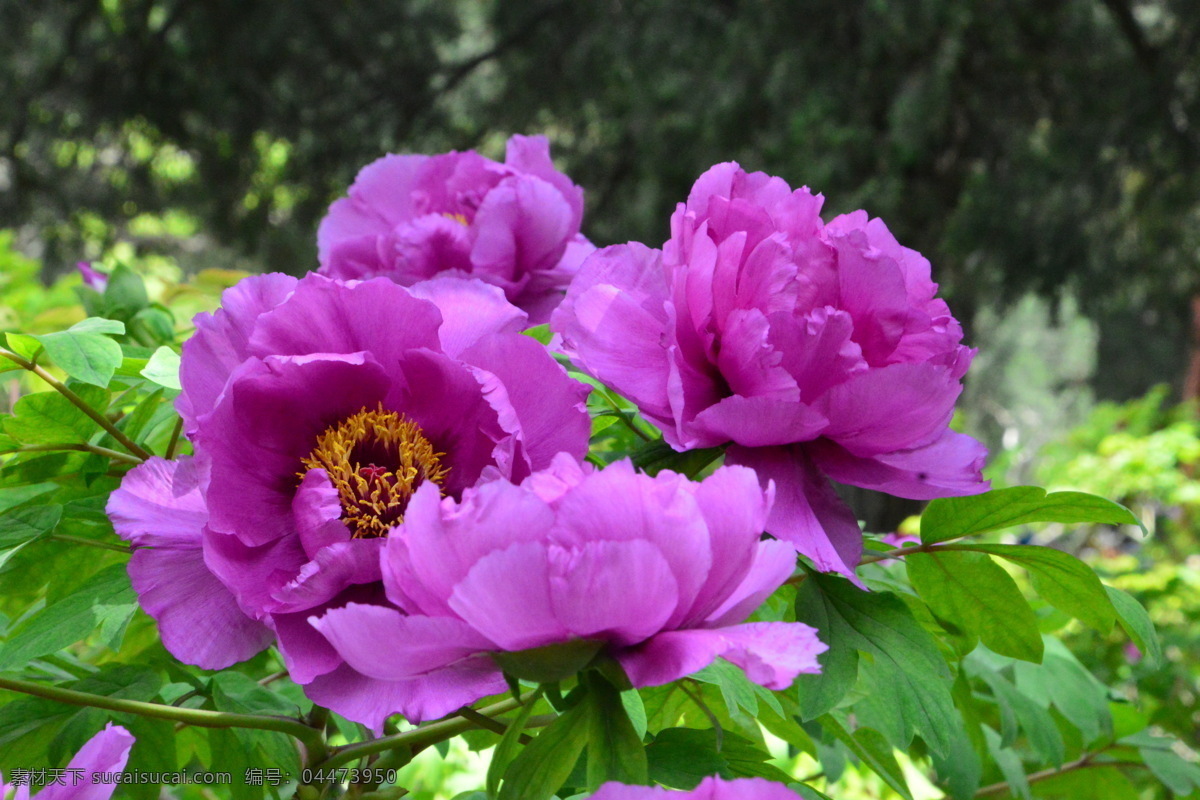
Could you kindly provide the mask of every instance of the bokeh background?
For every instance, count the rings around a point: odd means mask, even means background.
[[[634,239],[656,246],[668,236],[668,216],[698,175],[713,163],[730,159],[824,193],[828,214],[865,208],[933,262],[935,277],[979,352],[961,406],[961,427],[988,441],[997,486],[1030,482],[1097,492],[1134,506],[1155,534],[1147,543],[1106,531],[1048,529],[1038,539],[1096,560],[1157,615],[1171,667],[1141,675],[1138,655],[1080,630],[1074,650],[1108,683],[1136,678],[1160,725],[1200,746],[1200,554],[1200,435],[1194,403],[1200,394],[1200,5],[1194,0],[575,0],[203,0],[0,0],[0,330],[61,328],[79,260],[131,266],[150,280],[213,288],[243,272],[314,269],[316,224],[361,166],[385,153],[477,149],[499,159],[511,133],[546,133],[558,165],[586,189],[585,233],[600,246]],[[876,531],[894,528],[913,508],[861,496],[862,514]]]

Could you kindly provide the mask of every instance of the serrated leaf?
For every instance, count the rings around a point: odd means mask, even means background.
[[[1117,613],[1119,622],[1148,661],[1148,667],[1157,668],[1162,662],[1162,649],[1154,626],[1148,614],[1139,602],[1129,594],[1117,588],[1106,586],[1105,590]]]
[[[646,747],[650,776],[654,781],[670,787],[691,790],[707,776],[717,775],[726,780],[742,777],[758,777],[784,782],[792,780],[788,775],[767,762],[771,756],[748,739],[728,731],[723,731],[719,749],[716,733],[713,729],[670,728],[660,732],[652,743]]]
[[[62,513],[62,505],[44,505],[27,507],[5,512],[0,518],[0,549],[5,549],[32,541],[52,531],[59,523]]]
[[[499,800],[549,800],[563,785],[571,774],[588,740],[588,703],[580,703],[563,714],[527,745],[507,768],[499,795]]]
[[[952,677],[934,639],[915,619],[903,600],[889,592],[862,592],[845,579],[814,573],[805,582],[805,588],[810,584],[824,596],[831,639],[872,655],[872,663],[863,666],[874,674],[879,685],[890,686],[891,697],[906,734],[919,733],[933,751],[946,755],[950,749],[958,720],[950,693]]]
[[[123,564],[116,564],[108,567],[95,574],[77,590],[39,612],[14,632],[0,648],[0,670],[22,665],[34,658],[52,653],[85,638],[98,628],[107,627],[110,635],[115,631],[114,625],[122,626],[137,608],[136,598]]]
[[[594,790],[606,781],[615,781],[626,784],[643,785],[648,782],[646,750],[625,711],[619,691],[602,677],[593,674],[583,676],[589,693],[585,702],[591,707],[588,722],[587,764],[587,788]]]
[[[57,391],[28,394],[19,399],[14,407],[15,416],[3,418],[2,424],[6,433],[21,442],[28,444],[39,444],[85,442],[99,430],[99,425]],[[107,407],[108,392],[103,388],[76,385],[73,389],[79,397],[91,407],[100,411]]]
[[[1103,633],[1110,631],[1116,617],[1116,612],[1105,588],[1091,568],[1070,554],[1048,547],[1028,545],[980,544],[964,546],[977,551],[996,555],[1027,570],[1034,588],[1046,602]]]
[[[966,631],[976,634],[985,645],[997,653],[1028,661],[1040,662],[1043,648],[1036,617],[1010,575],[985,554],[956,550],[912,554],[905,559],[908,575],[916,591],[934,613]]]
[[[811,721],[825,714],[837,706],[854,685],[858,674],[858,653],[844,626],[839,623],[839,615],[830,598],[823,593],[815,582],[807,580],[798,587],[795,604],[797,621],[808,624],[817,630],[820,641],[828,645],[828,650],[818,656],[821,673],[813,675],[799,674],[794,684],[802,721]]]
[[[1045,637],[1046,653],[1042,668],[1046,675],[1046,686],[1052,702],[1069,722],[1080,730],[1086,745],[1111,730],[1111,716],[1108,705],[1107,688],[1085,669],[1058,639]]]
[[[861,761],[865,764],[906,800],[913,800],[902,770],[897,762],[892,748],[880,733],[868,728],[860,728],[852,734],[836,719],[831,715],[827,715],[819,720],[823,728],[841,742]]]
[[[101,387],[107,386],[123,357],[120,345],[104,334],[124,333],[124,325],[117,321],[100,318],[88,318],[64,331],[36,336],[50,359],[67,374],[85,383]]]
[[[180,355],[170,347],[162,346],[153,353],[145,367],[141,370],[141,374],[149,380],[163,387],[177,391],[182,389],[179,378],[180,362]]]
[[[1142,526],[1139,520],[1128,508],[1103,498],[1080,492],[1058,492],[1047,494],[1044,489],[1027,486],[996,490],[973,496],[934,499],[921,515],[920,535],[923,543],[935,543],[971,535],[1037,522],[1127,524]]]
[[[1015,740],[1017,727],[1023,731],[1030,745],[1043,761],[1056,766],[1061,765],[1065,756],[1065,746],[1061,735],[1050,712],[1035,699],[1024,694],[1013,684],[997,672],[977,661],[972,661],[972,668],[988,685],[1001,710],[1002,718],[1002,744],[1007,747]]]

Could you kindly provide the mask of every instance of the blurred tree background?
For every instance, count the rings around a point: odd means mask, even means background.
[[[1196,0],[587,0],[291,0],[0,0],[0,330],[61,327],[69,277],[50,293],[40,291],[86,259],[131,265],[152,279],[156,271],[234,280],[227,270],[304,272],[315,267],[315,225],[361,167],[384,153],[476,148],[498,159],[511,133],[547,133],[558,165],[586,189],[585,233],[598,244],[666,239],[669,214],[708,165],[731,159],[826,194],[828,214],[865,208],[926,257],[979,355],[968,378],[962,424],[994,448],[990,475],[1000,483],[1036,482],[1097,492],[1135,507],[1158,536],[1146,546],[1104,530],[1043,531],[1041,541],[1112,564],[1112,580],[1154,609],[1171,668],[1152,673],[1116,639],[1082,641],[1089,667],[1107,681],[1123,680],[1156,723],[1200,746],[1200,555],[1200,428],[1193,407],[1174,404],[1200,396],[1200,8]],[[869,511],[884,529],[911,509]]]

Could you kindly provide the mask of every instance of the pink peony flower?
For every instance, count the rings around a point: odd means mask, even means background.
[[[702,174],[671,220],[672,236],[660,252],[636,243],[602,249],[587,260],[551,321],[566,350],[583,369],[631,399],[677,451],[727,445],[726,462],[753,467],[764,485],[773,480],[778,494],[766,530],[792,544],[821,568],[851,575],[861,555],[862,539],[855,515],[835,494],[828,479],[917,499],[977,493],[988,487],[979,474],[986,452],[978,442],[947,428],[973,351],[961,345],[962,329],[936,294],[927,259],[897,243],[884,224],[860,211],[824,223],[819,215],[822,199],[803,188],[793,192],[783,180],[726,163]]]
[[[615,783],[605,783],[588,800],[800,800],[800,795],[778,783],[759,778],[745,778],[726,781],[716,776],[706,778],[691,792],[677,792],[658,787],[632,786]]]
[[[15,791],[10,800],[28,800],[32,796],[40,800],[106,800],[111,797],[118,785],[116,781],[105,777],[123,771],[135,739],[125,728],[108,723],[105,728],[86,742],[69,763],[61,783],[49,783],[35,795],[31,795],[29,785],[5,784],[0,776],[0,798],[8,798],[10,789]]]
[[[403,520],[412,493],[422,485],[438,496],[458,497],[482,478],[520,481],[563,451],[578,459],[586,454],[590,424],[584,405],[588,387],[569,378],[539,342],[520,334],[526,315],[506,302],[500,290],[476,281],[439,279],[406,289],[384,279],[343,283],[314,274],[299,280],[282,275],[251,277],[225,293],[220,311],[196,318],[197,332],[182,348],[180,409],[196,456],[171,461],[155,458],[129,472],[106,507],[118,534],[136,545],[129,572],[143,608],[158,621],[164,645],[181,660],[206,668],[224,668],[277,641],[291,675],[314,700],[350,717],[380,723],[378,692],[400,692],[407,703],[412,686],[381,686],[350,669],[305,619],[314,613],[349,602],[385,602],[378,558],[387,531]],[[464,690],[502,691],[504,683],[483,677]],[[449,686],[437,694],[440,703],[455,690]]]
[[[397,607],[351,603],[311,620],[345,660],[361,673],[382,681],[425,681],[442,685],[457,675],[501,675],[501,667],[520,677],[545,682],[567,678],[598,656],[619,661],[634,686],[655,686],[689,675],[721,657],[744,669],[749,679],[774,690],[787,688],[798,674],[819,672],[816,655],[825,650],[814,629],[799,623],[742,621],[794,572],[794,552],[781,542],[759,540],[771,499],[749,469],[726,466],[699,484],[667,471],[654,478],[636,473],[626,460],[589,474],[567,456],[559,456],[552,470],[531,476],[520,486],[496,480],[464,493],[461,501],[442,499],[432,487],[418,488],[402,524],[388,536],[383,553],[383,578],[388,597]],[[411,721],[431,715],[412,706],[399,708]]]
[[[435,155],[388,155],[361,170],[347,197],[334,202],[318,231],[320,271],[334,278],[351,279],[385,276],[405,286],[442,274],[469,276],[501,287],[510,301],[529,313],[531,324],[545,323],[581,262],[595,248],[579,233],[583,210],[583,191],[552,165],[546,137],[513,136],[509,141],[504,165],[470,152]]]
[[[90,261],[81,261],[77,263],[77,268],[85,286],[92,290],[102,294],[106,291],[108,280],[108,275],[93,268]]]

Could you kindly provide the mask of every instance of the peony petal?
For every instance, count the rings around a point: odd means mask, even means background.
[[[316,468],[306,472],[292,501],[291,507],[296,530],[308,559],[313,559],[324,547],[349,540],[351,533],[341,519],[343,511],[338,493],[324,469]]]
[[[505,165],[517,171],[537,177],[553,185],[572,209],[572,228],[577,231],[582,220],[584,203],[583,190],[555,168],[550,157],[548,139],[543,135],[530,136],[514,135],[507,141]]]
[[[475,241],[471,251],[471,260],[475,273],[482,273],[510,281],[520,280],[527,273],[553,268],[563,256],[567,243],[578,231],[578,223],[573,217],[573,210],[557,188],[541,178],[527,175],[514,175],[504,179],[485,196],[474,219]]]
[[[328,610],[321,617],[312,616],[308,620],[334,647],[346,662],[364,675],[386,681],[407,680],[451,665],[466,657],[494,649],[494,645],[463,621],[449,617],[408,616],[392,608],[354,603]]]
[[[204,534],[204,563],[233,593],[239,605],[247,615],[260,618],[280,608],[280,604],[273,594],[295,579],[308,560],[297,536],[286,536],[257,547],[247,546],[236,535],[221,533],[206,527]]]
[[[442,351],[455,359],[464,350],[490,334],[503,333],[519,333],[526,327],[527,317],[525,313],[508,302],[500,288],[475,280],[466,280],[455,277],[438,277],[412,286],[411,291],[414,296],[430,301],[439,308],[443,321],[438,331]]]
[[[123,772],[136,739],[124,728],[109,722],[104,729],[88,740],[68,764],[66,783],[47,786],[36,795],[38,800],[108,800],[119,784],[103,776]],[[77,786],[71,775],[78,778]]]
[[[483,697],[504,692],[507,687],[502,674],[488,657],[464,660],[452,667],[430,673],[416,679],[404,681],[384,681],[367,677],[346,664],[328,674],[317,677],[304,687],[305,693],[312,701],[349,719],[366,725],[378,733],[382,732],[384,721],[393,714],[400,713],[409,721],[415,724],[442,717]]]
[[[118,536],[130,542],[135,546],[178,546],[187,544],[199,546],[202,530],[208,518],[208,511],[200,485],[202,471],[198,462],[189,456],[173,461],[154,457],[126,473],[119,488],[112,493],[105,508]]]
[[[801,623],[764,622],[745,624],[713,630],[689,630],[669,631],[656,635],[643,644],[617,652],[615,656],[635,687],[662,685],[699,671],[718,657],[723,657],[745,670],[750,680],[773,690],[786,689],[799,673],[819,673],[817,655],[829,648],[817,639],[815,629]]]
[[[792,576],[796,567],[795,550],[789,543],[776,540],[760,541],[754,551],[754,558],[752,564],[739,585],[730,592],[720,606],[713,610],[705,620],[705,627],[721,627],[742,622],[763,604],[770,595]]]
[[[790,544],[816,564],[821,571],[836,571],[854,579],[854,568],[860,559],[863,546],[861,530],[853,513],[841,500],[801,447],[746,448],[732,445],[727,451],[726,462],[754,468],[761,485],[774,481],[775,487],[775,502],[767,523],[767,531]]]
[[[364,167],[357,176],[346,197],[335,202],[318,228],[318,254],[322,265],[326,264],[332,248],[344,240],[385,233],[399,223],[417,213],[412,201],[412,195],[430,158],[422,155],[388,155]]]
[[[769,397],[745,397],[736,395],[725,398],[701,411],[692,421],[691,431],[693,435],[703,432],[706,436],[697,436],[694,447],[716,446],[730,441],[749,447],[764,447],[813,440],[829,425],[826,417],[810,406],[799,402],[779,400]]]
[[[586,456],[592,423],[586,405],[590,387],[569,377],[564,369],[551,358],[541,344],[529,337],[494,334],[483,338],[461,354],[462,360],[472,366],[485,398],[495,411],[500,425],[520,446],[520,453],[513,453],[522,463],[514,466],[510,478],[515,481],[523,479],[530,471],[546,468],[557,453],[565,452],[581,460]]]
[[[274,637],[269,628],[244,613],[231,592],[206,566],[201,546],[198,542],[190,546],[140,548],[133,555],[127,568],[142,609],[157,621],[164,647],[182,661],[207,669],[221,669],[251,657],[268,646]]]
[[[249,356],[249,340],[260,317],[286,300],[298,286],[297,278],[277,273],[248,277],[222,293],[220,308],[211,314],[203,313],[194,318],[196,332],[183,344],[179,378],[183,390],[176,403],[189,432],[193,431],[200,417],[210,412],[224,389],[229,376]]]
[[[437,332],[442,318],[436,306],[385,278],[343,284],[312,272],[300,280],[288,302],[261,317],[250,340],[250,354],[262,357],[274,355],[348,354],[368,351],[389,373],[399,361],[404,351],[415,348],[440,349]]]
[[[272,592],[273,613],[294,612],[312,608],[326,602],[351,585],[376,583],[381,580],[380,559],[383,541],[379,539],[354,539],[330,545],[320,550],[314,559],[303,565],[293,579]]]
[[[464,579],[455,587],[448,604],[472,628],[496,644],[494,649],[519,651],[569,639],[571,634],[556,615],[551,595],[547,546],[539,542],[522,542],[484,556],[474,563]]]
[[[575,636],[582,638],[598,638],[621,646],[637,643],[660,631],[679,603],[677,586],[669,565],[656,546],[645,540],[589,542],[582,547],[569,550],[553,547],[549,550],[550,598],[555,616]]]
[[[990,483],[982,478],[982,470],[987,454],[986,448],[976,440],[966,435],[947,430],[933,443],[917,449],[885,453],[869,458],[857,457],[833,442],[822,440],[809,445],[812,458],[829,476],[838,482],[884,492],[905,498],[922,499],[977,494],[988,490]]]

